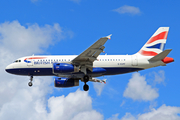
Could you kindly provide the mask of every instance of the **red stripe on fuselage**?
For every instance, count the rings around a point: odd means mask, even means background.
[[[149,44],[155,41],[162,39],[167,39],[168,31],[165,31],[153,37],[151,37],[147,43],[148,44]]]
[[[29,57],[31,58],[27,58],[24,60],[31,59],[44,59],[48,57]]]

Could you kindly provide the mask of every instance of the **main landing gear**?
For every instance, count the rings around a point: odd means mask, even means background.
[[[86,74],[83,78],[85,85],[83,87],[84,91],[88,91],[89,90],[89,86],[86,84],[89,80],[89,76],[87,75]]]
[[[33,80],[33,76],[30,76],[30,82],[28,84],[30,88],[33,84],[32,82]]]

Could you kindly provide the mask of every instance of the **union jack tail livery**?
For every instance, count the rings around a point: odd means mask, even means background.
[[[140,49],[139,53],[144,56],[155,56],[160,53],[163,52],[165,46],[168,33],[169,29],[169,27],[160,27],[151,37],[144,46]]]

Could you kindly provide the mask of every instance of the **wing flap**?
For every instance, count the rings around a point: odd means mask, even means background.
[[[97,49],[97,50],[94,54],[93,56],[96,58],[98,57],[101,52],[103,52],[103,51],[105,47],[103,45],[101,48]]]

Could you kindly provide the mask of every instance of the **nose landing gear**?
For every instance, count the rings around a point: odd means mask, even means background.
[[[33,80],[33,76],[30,76],[30,82],[28,84],[30,88],[33,84],[32,82]]]

